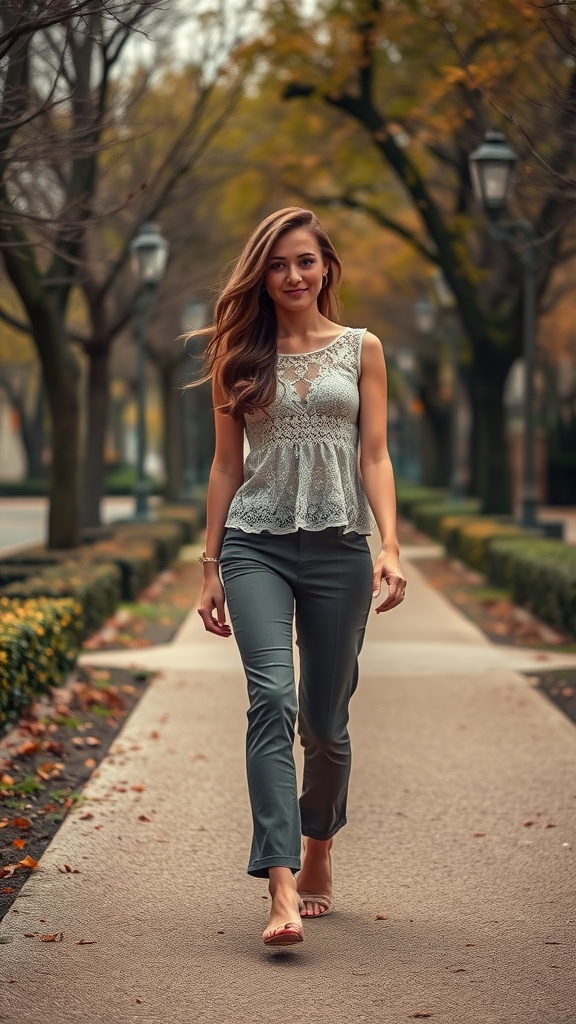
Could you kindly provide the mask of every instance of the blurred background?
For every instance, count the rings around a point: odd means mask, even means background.
[[[454,502],[476,495],[484,511],[533,522],[538,505],[576,505],[576,11],[573,3],[533,6],[520,0],[464,5],[446,0],[374,0],[169,3],[77,0],[62,4],[13,0],[0,13],[0,498],[46,497],[48,545],[67,549],[102,522],[104,496],[125,495],[135,517],[147,518],[156,494],[171,502],[198,500],[206,487],[213,445],[209,384],[185,391],[183,385],[202,376],[202,339],[185,342],[183,333],[209,325],[220,282],[255,224],[271,211],[291,204],[313,208],[325,224],[344,262],[344,324],[367,327],[381,338],[388,364],[390,449],[399,479],[449,490]]]

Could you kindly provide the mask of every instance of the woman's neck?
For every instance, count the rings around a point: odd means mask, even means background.
[[[276,338],[277,342],[285,342],[293,339],[304,340],[309,337],[314,338],[326,331],[333,326],[329,320],[321,314],[319,310],[313,311],[305,310],[301,312],[289,313],[284,309],[276,307],[276,315],[277,325]]]

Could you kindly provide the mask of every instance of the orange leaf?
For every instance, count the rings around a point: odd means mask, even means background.
[[[0,828],[2,828],[6,827],[9,823],[8,819],[2,819],[4,820],[0,821]]]
[[[96,746],[101,745],[101,740],[96,737],[90,736],[86,738],[86,743],[91,746]]]
[[[142,814],[142,815],[139,816],[138,820],[145,822],[151,822],[151,819],[146,816]]]
[[[63,931],[58,933],[41,935],[40,940],[44,942],[54,942],[63,941]]]
[[[82,945],[95,944],[97,940],[90,940],[80,939],[76,944]]]
[[[25,845],[26,841],[25,839],[18,838],[13,840],[13,845],[20,849],[23,849]]]
[[[36,869],[38,866],[38,861],[33,858],[29,855],[28,855],[19,862],[21,866],[27,868],[32,869]]]
[[[5,772],[0,778],[1,783],[6,786],[14,786],[14,778]]]
[[[85,760],[84,765],[89,768],[92,768],[96,766],[97,762],[95,759],[90,757]]]
[[[26,740],[15,752],[17,756],[24,756],[29,755],[39,750],[39,745],[38,741]]]
[[[131,787],[132,791],[139,792],[143,792],[145,787],[139,784],[136,784]]]
[[[85,813],[80,815],[80,819],[83,820],[88,820],[93,818],[94,816],[95,815],[91,812],[87,812]]]
[[[11,823],[14,827],[21,828],[30,828],[32,823],[28,818],[20,816],[13,818]]]
[[[17,863],[11,863],[13,864],[6,865],[0,869],[0,878],[8,878],[13,876],[14,872],[21,866]]]
[[[0,889],[0,893],[10,893],[15,891],[14,887],[6,886],[1,888]]]

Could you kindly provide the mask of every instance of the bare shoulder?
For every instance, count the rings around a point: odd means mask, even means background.
[[[363,338],[362,344],[361,359],[362,369],[365,370],[372,368],[384,366],[384,360],[383,347],[379,338],[374,334],[369,331],[366,331]]]

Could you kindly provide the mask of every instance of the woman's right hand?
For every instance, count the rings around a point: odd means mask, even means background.
[[[224,589],[218,573],[214,573],[205,578],[200,600],[198,612],[203,621],[206,631],[225,637],[232,635],[231,627],[227,624],[224,606],[225,602]]]

